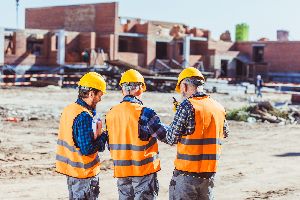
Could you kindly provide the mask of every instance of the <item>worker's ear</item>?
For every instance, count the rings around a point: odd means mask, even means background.
[[[93,91],[89,91],[89,98],[93,99],[95,96],[95,92]]]
[[[136,92],[136,96],[140,96],[143,92],[143,89],[141,85],[140,85],[138,90]]]
[[[142,93],[143,92],[141,88],[140,89],[136,91],[136,96],[140,96]]]
[[[188,90],[188,85],[185,83],[183,83],[184,88],[184,92],[187,92]]]

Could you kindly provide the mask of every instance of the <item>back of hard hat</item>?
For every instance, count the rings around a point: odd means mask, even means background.
[[[106,83],[104,79],[99,73],[93,72],[89,72],[83,76],[80,80],[78,84],[78,86],[92,88],[102,91],[104,93],[106,93]]]
[[[202,80],[206,80],[205,79],[201,72],[197,69],[193,67],[189,67],[185,69],[179,74],[178,79],[178,80],[175,90],[178,92],[180,92],[180,85],[181,81],[185,79],[185,78],[196,77]]]
[[[146,87],[145,83],[144,78],[139,72],[133,69],[130,69],[123,73],[119,84],[121,87],[123,83],[142,83],[143,92],[144,91],[146,91]]]

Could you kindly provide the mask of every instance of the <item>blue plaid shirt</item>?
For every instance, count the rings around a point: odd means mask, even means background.
[[[192,105],[188,99],[185,99],[177,108],[177,110],[173,121],[169,127],[168,128],[168,132],[166,136],[166,142],[171,145],[178,143],[178,142],[182,136],[187,135],[193,134],[195,130],[195,111]],[[223,129],[225,138],[228,137],[229,131],[229,129],[227,121],[225,119],[224,123],[224,127]],[[206,96],[206,94],[198,92],[191,96],[192,97],[199,97]]]
[[[93,119],[87,112],[82,112],[82,113],[78,115],[75,119],[73,123],[73,139],[76,147],[78,147],[83,155],[90,155],[98,151],[102,152],[103,151],[105,150],[105,144],[108,138],[106,133],[104,133],[99,137],[95,139],[97,140],[94,139],[94,135],[92,127],[92,123]],[[96,110],[92,108],[85,102],[81,99],[77,99],[76,103],[86,108],[95,116],[96,112]]]
[[[138,123],[139,131],[138,136],[139,134],[139,138],[143,141],[148,141],[151,136],[156,138],[159,140],[164,141],[166,137],[167,131],[167,127],[161,122],[159,117],[158,116],[155,112],[155,111],[150,108],[144,107],[142,110],[140,118]],[[129,95],[128,95],[123,98],[123,102],[127,102],[136,103],[143,105],[142,101],[133,96]]]

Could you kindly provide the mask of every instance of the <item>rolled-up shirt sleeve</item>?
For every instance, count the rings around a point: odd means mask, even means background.
[[[171,145],[176,144],[177,144],[181,137],[185,135],[189,135],[193,133],[195,129],[195,112],[193,107],[191,103],[187,100],[185,100],[179,105],[175,115],[174,118],[173,122],[169,126],[166,138],[166,142]]]

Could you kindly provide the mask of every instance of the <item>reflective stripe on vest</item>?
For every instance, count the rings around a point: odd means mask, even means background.
[[[95,176],[100,172],[100,160],[97,152],[91,155],[86,156],[82,155],[79,149],[75,145],[73,139],[73,123],[76,117],[83,112],[88,112],[92,117],[92,114],[85,108],[75,103],[73,103],[66,107],[61,115],[59,131],[57,143],[56,162],[56,171],[63,174],[77,178],[87,178]]]
[[[218,138],[212,138],[196,139],[188,139],[182,138],[180,141],[181,144],[190,145],[202,145],[215,144],[222,145],[222,140]]]
[[[193,134],[182,137],[177,146],[177,157],[175,161],[175,168],[182,171],[193,172],[197,173],[208,172],[217,172],[217,167],[218,161],[220,157],[223,134],[223,129],[225,117],[225,112],[224,108],[210,97],[206,96],[207,97],[196,97],[189,99],[195,111],[195,130]]]
[[[62,140],[58,139],[57,144],[58,145],[63,146],[72,152],[75,152],[79,154],[80,155],[82,155],[80,151],[76,149],[76,147],[70,145],[66,142]]]
[[[179,154],[178,152],[177,157],[179,159],[193,161],[209,160],[219,160],[220,156],[221,155],[211,154],[207,154],[197,155],[193,155]]]
[[[132,166],[130,165],[138,166],[142,166],[153,162],[158,159],[159,159],[159,158],[158,154],[157,154],[152,157],[150,157],[140,161],[130,160],[114,160],[113,162],[115,166]]]
[[[98,164],[100,161],[99,157],[97,157],[91,162],[86,164],[78,162],[74,162],[67,158],[59,155],[56,155],[56,160],[59,161],[66,163],[72,166],[72,167],[81,168],[88,169]]]
[[[152,137],[147,141],[143,141],[139,139],[138,131],[138,122],[140,118],[141,112],[143,107],[139,104],[127,102],[123,102],[118,105],[114,107],[107,113],[106,118],[106,122],[109,138],[109,145],[111,156],[113,160],[114,166],[114,176],[119,178],[123,177],[142,176],[156,172],[160,169],[160,161],[158,157],[158,150],[157,139]]]
[[[156,142],[157,142],[155,138],[151,138],[151,140],[147,144],[142,146],[138,146],[130,144],[110,144],[109,146],[111,151],[112,150],[127,150],[138,151],[142,151],[146,150],[152,146],[156,144]]]

